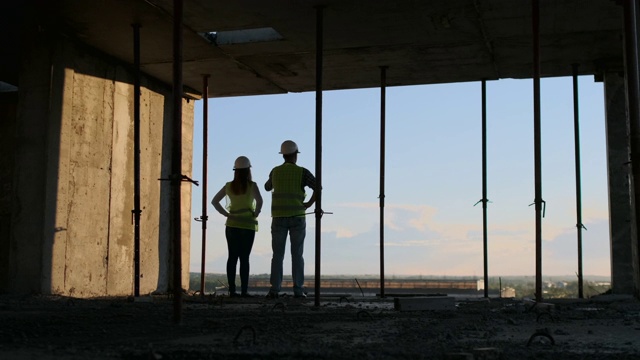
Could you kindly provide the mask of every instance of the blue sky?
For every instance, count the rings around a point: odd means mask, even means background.
[[[410,275],[483,276],[482,205],[473,206],[482,197],[481,84],[477,82],[422,86],[388,87],[386,101],[385,276]],[[344,274],[379,274],[380,88],[323,92],[323,210],[329,213],[322,219],[322,273],[327,275]],[[535,275],[535,209],[531,204],[534,198],[533,80],[501,80],[487,82],[487,135],[489,272],[489,276]],[[232,167],[236,156],[244,155],[251,159],[253,179],[260,185],[265,202],[251,257],[251,274],[270,273],[270,194],[262,189],[271,168],[283,162],[278,148],[283,140],[295,140],[301,150],[297,163],[315,173],[315,92],[278,95],[209,99],[208,201],[233,176]],[[541,79],[542,181],[546,212],[542,225],[543,249],[543,275],[571,275],[577,273],[577,243],[572,78]],[[603,85],[586,76],[579,78],[583,225],[583,271],[585,275],[610,275],[609,238]],[[206,272],[224,273],[227,254],[223,217],[209,205],[206,263]],[[197,101],[195,116],[193,179],[202,180],[202,101]],[[305,248],[305,272],[312,276],[315,268],[315,217],[308,216]],[[201,226],[194,221],[191,232],[191,271],[200,272]],[[201,216],[202,187],[193,187],[192,218]],[[287,250],[284,274],[290,274],[290,257]]]

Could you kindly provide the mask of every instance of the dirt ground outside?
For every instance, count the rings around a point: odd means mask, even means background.
[[[286,297],[277,299],[184,295],[181,324],[175,324],[173,300],[168,296],[129,298],[78,299],[65,297],[33,296],[20,297],[4,295],[0,297],[0,359],[606,359],[640,359],[640,303],[632,298],[607,295],[587,300],[548,301],[553,306],[515,299],[456,299],[455,308],[450,310],[404,311],[396,309],[393,298],[357,297],[323,297],[319,307],[314,306],[313,297],[303,300]]]

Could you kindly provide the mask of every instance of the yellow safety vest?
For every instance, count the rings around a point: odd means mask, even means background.
[[[253,182],[248,183],[247,191],[243,194],[234,194],[231,189],[231,182],[227,182],[225,186],[226,195],[229,197],[230,203],[227,207],[230,215],[227,219],[225,225],[229,227],[247,229],[257,231],[258,229],[258,221],[254,216],[255,204],[253,196]]]
[[[272,170],[271,178],[273,187],[271,212],[273,217],[283,217],[304,216],[306,209],[303,204],[305,197],[305,193],[302,188],[302,184],[303,168],[291,163],[285,163]]]

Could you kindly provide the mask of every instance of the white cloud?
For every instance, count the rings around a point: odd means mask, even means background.
[[[368,202],[364,203],[336,203],[335,205],[336,207],[347,208],[368,209],[372,210],[377,209],[379,209],[379,204],[377,203],[371,203]]]
[[[432,246],[436,243],[438,243],[438,241],[430,240],[404,240],[400,242],[386,241],[384,242],[385,246],[390,247],[421,247]]]
[[[483,276],[483,234],[482,223],[446,222],[437,219],[438,209],[428,205],[390,204],[385,207],[385,217],[391,225],[385,224],[385,267],[387,272],[399,275],[424,275]],[[379,272],[380,238],[377,214],[379,210],[377,203],[343,203],[335,207],[339,216],[324,216],[323,221],[322,246],[322,272],[326,274],[354,274],[375,273]],[[531,218],[517,222],[501,223],[495,220],[489,222],[488,237],[489,275],[535,275],[535,219]],[[565,275],[575,273],[575,226],[554,223],[553,219],[543,219],[543,275]],[[585,274],[604,275],[609,274],[608,241],[608,220],[600,218],[585,223],[586,228],[594,227],[593,231],[584,231],[585,262]],[[270,233],[264,219],[261,223],[261,230],[257,235],[251,257],[251,273],[269,273],[271,256]],[[207,271],[224,272],[227,250],[223,232],[218,228],[210,240],[211,245],[207,250]],[[305,254],[307,272],[314,271],[315,221],[308,221]],[[193,253],[191,269],[198,268],[199,255]],[[290,260],[288,255],[284,263],[285,274],[290,267]]]

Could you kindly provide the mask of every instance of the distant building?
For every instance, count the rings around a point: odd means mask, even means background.
[[[501,297],[504,298],[515,298],[516,296],[516,291],[514,288],[510,287],[506,287],[501,289]]]

